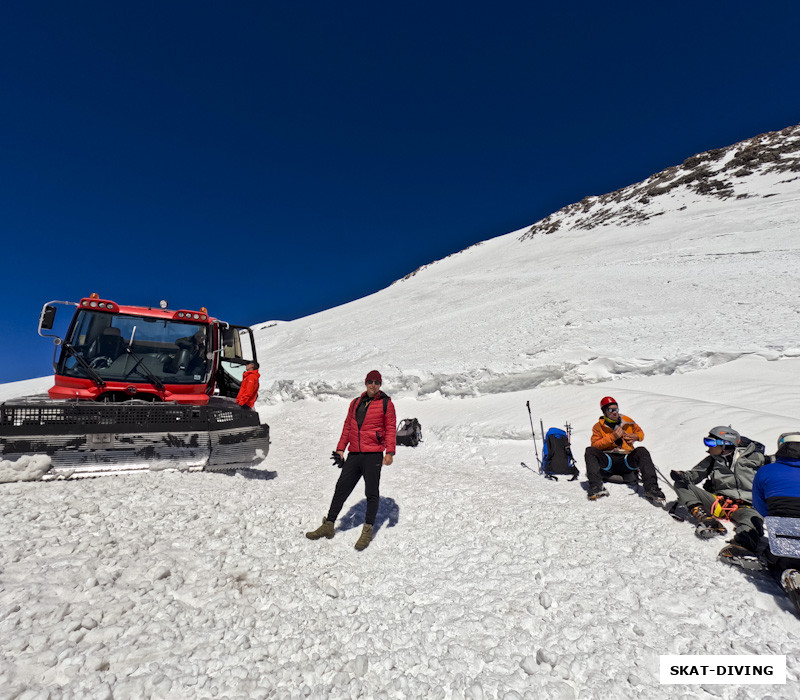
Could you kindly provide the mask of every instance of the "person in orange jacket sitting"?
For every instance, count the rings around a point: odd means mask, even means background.
[[[607,396],[602,399],[600,405],[603,414],[593,428],[591,446],[586,449],[585,456],[587,477],[589,481],[588,499],[593,500],[609,495],[602,483],[615,474],[630,483],[636,483],[640,472],[645,491],[645,498],[656,505],[664,505],[665,496],[658,486],[655,468],[648,450],[642,446],[634,447],[634,442],[641,442],[644,438],[643,430],[630,417],[620,414],[618,404],[612,397]]]
[[[256,361],[247,362],[246,368],[236,400],[237,404],[245,408],[252,409],[255,403],[258,394],[260,377],[258,370],[260,366]]]

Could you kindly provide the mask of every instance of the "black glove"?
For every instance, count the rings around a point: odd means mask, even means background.
[[[670,472],[670,476],[674,481],[675,487],[680,488],[688,488],[689,484],[689,480],[686,472],[673,470]]]
[[[333,461],[334,466],[339,467],[337,468],[342,468],[345,460],[337,451],[332,451],[331,458]]]

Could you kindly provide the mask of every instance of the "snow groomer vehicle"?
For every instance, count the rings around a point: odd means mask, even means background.
[[[183,470],[227,471],[250,466],[266,457],[269,449],[269,426],[260,423],[257,411],[237,405],[235,400],[247,362],[257,360],[251,328],[231,325],[208,315],[207,310],[169,310],[164,300],[158,307],[125,306],[93,294],[77,302],[52,301],[44,305],[39,320],[39,335],[54,338],[54,385],[46,395],[27,396],[0,404],[0,459],[14,460],[24,455],[49,455],[52,466],[42,479],[91,476],[137,470],[172,468]],[[76,307],[64,338],[52,332],[58,306]]]

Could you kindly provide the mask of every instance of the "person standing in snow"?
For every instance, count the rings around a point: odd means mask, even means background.
[[[332,538],[335,533],[334,525],[341,509],[360,479],[364,478],[367,504],[365,520],[362,532],[355,545],[356,549],[360,551],[366,548],[371,541],[379,503],[379,488],[382,465],[392,465],[396,441],[396,412],[390,397],[381,391],[382,377],[376,369],[367,374],[365,381],[366,390],[351,402],[340,438],[335,451],[342,469],[329,510],[320,527],[305,534],[308,539]],[[346,461],[343,454],[349,445],[349,451]]]
[[[730,544],[723,548],[718,555],[721,561],[751,569],[761,569],[761,564],[755,553],[759,541],[763,533],[763,519],[753,507],[753,483],[759,469],[767,459],[758,449],[758,444],[745,438],[730,426],[718,426],[711,429],[704,442],[709,454],[688,472],[670,471],[679,502],[687,508],[696,520],[695,533],[704,539],[727,534],[727,529],[714,515],[726,516],[734,525],[735,535]],[[703,489],[697,485],[704,481]]]
[[[259,370],[259,364],[254,361],[246,363],[246,370],[244,374],[236,400],[236,403],[244,408],[252,409],[255,403],[258,394],[260,378]]]
[[[774,462],[765,465],[757,471],[753,480],[752,499],[753,505],[760,515],[800,519],[800,430],[780,435]],[[770,572],[780,583],[800,615],[800,558],[777,556],[767,549],[765,559]]]
[[[644,438],[643,430],[630,417],[620,414],[618,404],[612,397],[607,396],[602,399],[600,405],[602,414],[597,424],[593,427],[591,445],[585,452],[586,471],[589,482],[588,499],[593,500],[609,495],[602,483],[614,475],[622,477],[624,481],[633,482],[637,481],[637,473],[641,474],[647,500],[656,505],[664,505],[665,496],[658,486],[655,468],[648,450],[642,446],[634,447],[634,442],[641,442]]]

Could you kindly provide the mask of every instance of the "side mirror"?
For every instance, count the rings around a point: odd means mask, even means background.
[[[39,323],[39,328],[45,330],[52,330],[57,309],[57,307],[50,305],[46,305],[42,310]]]

